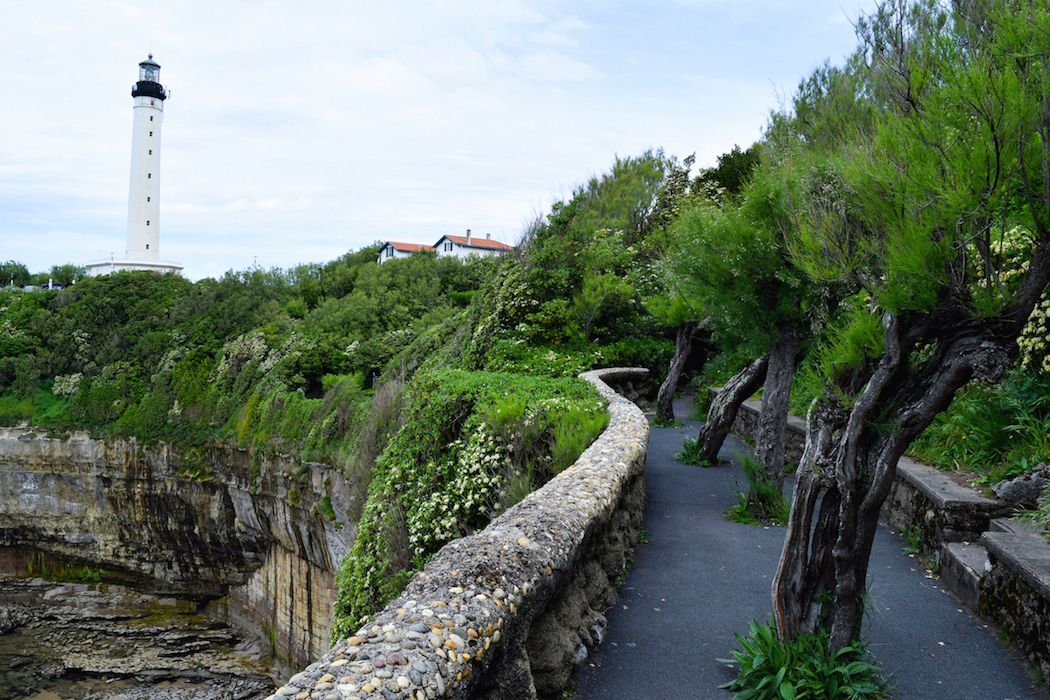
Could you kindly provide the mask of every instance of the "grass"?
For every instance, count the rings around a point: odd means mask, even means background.
[[[918,556],[922,553],[922,527],[918,523],[914,523],[901,533],[906,541],[903,550],[906,554]]]
[[[40,557],[31,557],[27,562],[27,572],[32,576],[36,576],[51,581],[67,583],[100,583],[103,579],[104,573],[103,569],[86,565],[67,565]]]
[[[65,427],[70,425],[72,421],[69,401],[56,396],[44,388],[37,388],[31,396],[0,395],[0,425],[11,426],[24,422],[30,422],[36,427]]]
[[[1050,540],[1050,484],[1044,489],[1037,506],[1034,510],[1026,512],[1025,517],[1031,522],[1042,530],[1044,537]]]
[[[1024,474],[1037,464],[1050,461],[1050,432],[1045,428],[1050,422],[1050,376],[1035,376],[1015,369],[1008,373],[1001,384],[990,387],[972,383],[959,392],[947,410],[941,413],[912,446],[910,451],[916,458],[942,469],[972,471],[978,475],[978,483],[990,486],[1004,479]]]

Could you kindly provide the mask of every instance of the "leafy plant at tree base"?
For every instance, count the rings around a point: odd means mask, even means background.
[[[738,493],[738,502],[726,510],[725,517],[734,522],[751,525],[766,524],[782,525],[787,522],[790,509],[790,505],[775,483],[765,478],[765,474],[761,463],[752,457],[746,456],[742,459],[742,466],[750,487],[747,493]]]
[[[682,447],[674,458],[681,463],[690,465],[706,467],[715,466],[701,460],[699,454],[699,444],[697,440],[693,438],[686,438],[683,442]]]
[[[857,700],[886,697],[884,680],[878,668],[869,660],[862,644],[855,642],[833,652],[828,652],[828,636],[826,632],[800,635],[790,642],[782,642],[771,625],[751,621],[747,636],[736,634],[740,649],[731,652],[732,658],[718,660],[738,667],[738,677],[720,687],[734,692],[735,700]]]

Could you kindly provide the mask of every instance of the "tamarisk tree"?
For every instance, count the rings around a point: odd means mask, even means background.
[[[784,476],[784,444],[789,396],[800,346],[810,322],[809,311],[816,307],[810,293],[818,287],[789,263],[786,229],[794,224],[787,212],[788,197],[795,171],[766,164],[756,171],[739,198],[722,203],[700,200],[686,207],[670,229],[676,247],[667,264],[682,296],[688,299],[693,308],[702,309],[714,341],[724,347],[735,347],[759,359],[750,363],[726,384],[712,404],[698,440],[701,461],[714,462],[741,403],[765,383],[756,441],[766,479],[780,486]]]
[[[795,262],[818,284],[848,280],[862,290],[841,313],[838,328],[825,334],[819,357],[826,387],[808,409],[806,446],[798,472],[787,536],[772,590],[776,622],[785,639],[830,626],[829,647],[840,649],[859,636],[868,563],[879,511],[890,489],[899,457],[968,380],[997,381],[1017,355],[1016,339],[1050,278],[1050,10],[1041,0],[942,3],[890,0],[857,25],[867,94],[878,113],[841,151],[834,164],[842,185],[842,198],[801,196],[795,202]],[[1030,251],[1023,276],[1000,277],[996,241],[1011,230],[1027,231]],[[861,226],[841,226],[841,199],[857,212]]]

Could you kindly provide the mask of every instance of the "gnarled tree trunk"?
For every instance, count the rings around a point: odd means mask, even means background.
[[[850,380],[827,388],[808,410],[806,447],[798,471],[786,539],[772,589],[775,616],[781,636],[788,638],[830,627],[829,649],[837,650],[859,638],[869,557],[880,510],[895,477],[897,461],[907,447],[949,403],[957,390],[973,377],[996,382],[1011,362],[1017,330],[1004,332],[993,323],[948,337],[921,371],[909,371],[908,354],[925,345],[927,328],[914,327],[904,333],[897,319],[886,314],[885,348],[877,363],[866,372],[855,372]],[[857,397],[851,402],[842,401],[843,393]]]
[[[781,328],[776,342],[769,356],[756,435],[756,457],[762,464],[766,479],[781,489],[783,485],[785,460],[785,437],[789,406],[789,400],[800,340],[798,331],[791,325]]]
[[[673,400],[684,368],[693,347],[693,343],[698,327],[696,323],[688,322],[678,328],[676,336],[675,352],[671,360],[666,378],[659,388],[657,399],[657,409],[656,418],[658,422],[669,423],[675,420],[673,409]]]
[[[706,419],[699,432],[698,439],[698,455],[701,463],[716,464],[718,459],[718,453],[736,418],[740,405],[757,390],[765,378],[768,364],[768,357],[762,357],[750,363],[728,381],[711,403]]]

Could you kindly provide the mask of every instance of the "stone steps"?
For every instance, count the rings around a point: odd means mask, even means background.
[[[977,610],[980,593],[981,581],[988,567],[988,554],[986,548],[980,544],[965,542],[944,542],[940,552],[939,571],[942,581],[947,588],[956,594],[964,605],[973,610]]]
[[[991,520],[989,531],[1007,533],[1019,535],[1031,535],[1040,536],[1040,530],[1029,521],[1018,518],[999,518]]]

